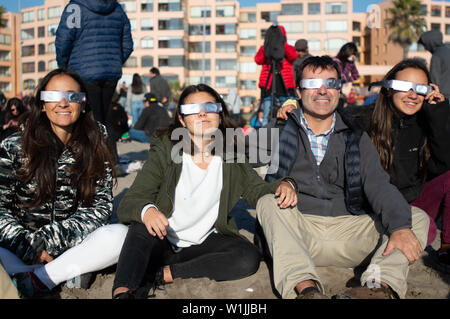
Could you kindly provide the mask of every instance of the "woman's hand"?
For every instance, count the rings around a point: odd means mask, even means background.
[[[53,259],[53,257],[48,254],[44,249],[41,254],[36,261],[37,263],[41,264],[45,262],[46,263],[48,263],[52,261]]]
[[[282,181],[276,190],[275,195],[278,199],[278,205],[282,208],[286,208],[291,206],[295,206],[297,203],[297,194],[295,190],[291,185],[291,184],[285,181]]]
[[[430,83],[430,87],[431,85],[434,89],[426,95],[425,100],[430,104],[435,104],[443,102],[445,99],[444,95],[441,93],[440,92],[439,87],[435,84]]]
[[[144,214],[143,221],[149,233],[153,236],[158,236],[162,240],[167,234],[166,230],[169,225],[168,220],[165,215],[155,208],[150,206]]]
[[[289,113],[298,106],[296,106],[296,101],[292,100],[287,100],[283,105],[283,106],[278,109],[277,114],[277,118],[287,120],[288,116],[288,112]]]

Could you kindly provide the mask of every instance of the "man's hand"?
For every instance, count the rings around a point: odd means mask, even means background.
[[[277,112],[277,118],[287,120],[288,116],[288,112],[289,114],[294,108],[295,110],[296,106],[294,103],[295,102],[289,103],[289,102],[294,100],[289,100],[285,102],[282,107],[279,108]]]
[[[52,261],[53,259],[53,257],[48,254],[44,249],[41,254],[36,261],[37,263],[41,264],[45,262],[46,263],[48,263]]]
[[[153,236],[158,236],[162,240],[167,234],[166,230],[169,225],[168,220],[165,215],[155,208],[150,206],[144,214],[143,221],[149,233]]]
[[[295,206],[297,203],[297,196],[296,192],[292,186],[288,183],[288,182],[284,181],[280,183],[280,184],[276,190],[275,195],[278,199],[278,205],[282,208],[286,208],[291,206]]]
[[[387,256],[395,249],[399,249],[405,256],[408,260],[410,265],[420,258],[423,251],[423,249],[414,233],[409,229],[402,229],[395,231],[391,234],[385,250],[383,253],[383,256]]]

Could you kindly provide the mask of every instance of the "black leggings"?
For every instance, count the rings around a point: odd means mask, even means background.
[[[174,252],[166,237],[162,240],[149,234],[144,224],[140,223],[132,223],[129,228],[118,262],[113,288],[113,292],[117,287],[125,287],[135,291],[146,284],[157,269],[162,266],[169,265],[172,278],[195,278],[206,277],[218,281],[234,280],[250,276],[258,270],[261,257],[256,247],[245,239],[212,233],[202,244],[184,248],[179,252]]]

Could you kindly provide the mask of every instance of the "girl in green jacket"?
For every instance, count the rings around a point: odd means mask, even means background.
[[[233,219],[227,216],[241,196],[254,206],[261,196],[272,192],[279,197],[278,204],[283,208],[296,205],[297,201],[296,192],[293,187],[295,183],[279,180],[269,183],[264,182],[245,160],[226,146],[235,144],[226,133],[233,133],[236,128],[220,95],[206,84],[188,86],[182,93],[175,111],[174,122],[168,131],[153,136],[148,159],[119,206],[118,215],[121,222],[130,224],[128,233],[120,255],[113,287],[113,299],[147,298],[149,287],[172,282],[176,278],[192,278],[207,277],[216,281],[233,280],[250,276],[257,271],[261,257],[256,247],[240,234]]]

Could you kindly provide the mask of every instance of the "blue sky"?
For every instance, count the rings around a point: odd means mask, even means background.
[[[380,0],[353,0],[354,12],[365,12],[369,4],[380,2]],[[18,8],[18,4],[19,0],[0,0],[0,5],[6,7],[8,11],[12,11],[17,12]],[[43,4],[44,0],[20,0],[21,8],[25,8]],[[239,0],[242,7],[255,6],[255,2],[279,2],[276,0]],[[446,2],[450,2],[450,0],[445,0]]]

